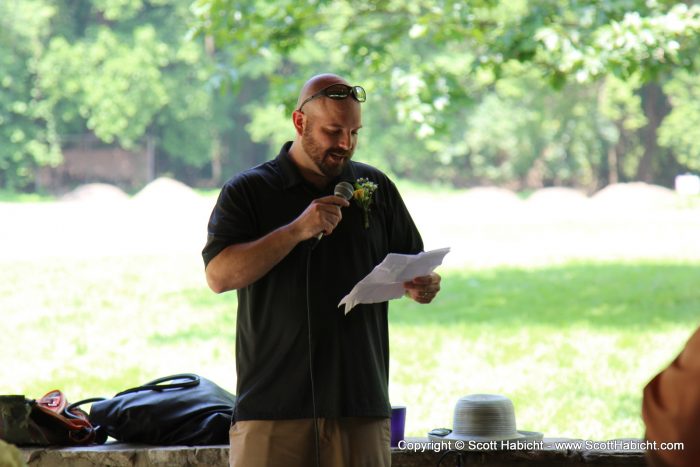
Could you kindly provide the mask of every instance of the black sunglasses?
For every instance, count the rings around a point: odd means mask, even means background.
[[[325,96],[337,100],[341,100],[351,96],[358,102],[366,102],[366,91],[360,85],[353,86],[337,83],[339,84],[333,84],[322,89],[302,102],[298,109],[299,113],[306,103],[320,96]]]

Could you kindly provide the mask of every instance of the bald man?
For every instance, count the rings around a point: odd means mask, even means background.
[[[330,73],[313,77],[303,86],[292,119],[296,139],[283,145],[276,158],[236,175],[224,185],[209,222],[207,243],[203,251],[208,285],[215,293],[237,290],[238,302],[236,345],[237,401],[231,433],[231,466],[390,466],[390,461],[388,303],[358,305],[347,316],[337,303],[390,252],[414,254],[423,250],[422,240],[394,184],[378,169],[352,160],[362,125],[360,108],[366,97],[364,89]],[[359,202],[334,195],[334,186],[343,181],[353,184],[363,178],[377,185],[368,213]],[[433,274],[405,283],[406,295],[421,304],[431,303],[440,288],[440,276]]]

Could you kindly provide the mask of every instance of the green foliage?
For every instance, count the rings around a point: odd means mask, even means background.
[[[638,91],[647,80],[660,79],[692,64],[690,59],[699,49],[700,7],[665,1],[638,0],[583,2],[540,0],[456,2],[320,1],[292,8],[289,2],[197,0],[195,12],[200,20],[198,33],[212,35],[220,47],[236,44],[230,62],[239,73],[236,78],[268,76],[269,92],[248,108],[253,119],[248,128],[255,140],[277,144],[283,138],[275,128],[290,115],[298,88],[306,77],[331,69],[365,86],[368,91],[363,139],[372,142],[371,147],[362,147],[360,157],[396,174],[427,179],[438,177],[458,184],[491,183],[518,186],[561,183],[594,189],[614,180],[635,179],[646,150],[637,132],[649,123],[643,113]]]
[[[406,134],[406,126],[396,119],[392,121],[391,110],[368,104],[366,108],[367,130],[373,143],[371,150],[380,147],[375,163],[389,166],[394,173],[426,179],[437,178],[461,185],[485,184],[508,185],[520,188],[554,185],[576,186],[589,189],[607,184],[609,171],[608,150],[620,150],[618,166],[636,168],[641,152],[634,149],[641,146],[635,133],[645,120],[640,108],[639,98],[635,93],[635,81],[625,82],[609,77],[595,84],[568,84],[559,92],[553,92],[540,72],[526,66],[510,64],[504,67],[498,83],[473,94],[474,104],[451,109],[450,121],[433,134],[420,137],[414,134]],[[620,169],[624,177],[634,177],[634,171]],[[361,157],[367,157],[365,148]]]
[[[78,115],[85,120],[86,126],[105,142],[112,143],[117,136],[124,147],[130,148],[143,136],[155,113],[165,105],[167,98],[160,69],[168,65],[167,46],[157,40],[155,30],[148,25],[135,30],[130,38],[119,37],[110,29],[100,29],[92,39],[71,44],[59,37],[52,41],[47,56],[42,64],[42,82],[47,88],[60,90],[53,98],[78,94]]]
[[[49,103],[45,99],[45,92],[34,80],[38,61],[44,52],[43,41],[46,36],[47,24],[55,9],[41,0],[34,0],[17,3],[0,2],[0,79],[0,186],[12,189],[19,189],[32,180],[33,170],[37,165],[50,165],[58,163],[60,159],[54,120]]]
[[[93,0],[45,2],[41,0],[22,0],[9,5],[4,1],[0,8],[3,26],[0,32],[0,44],[13,52],[0,55],[0,101],[1,105],[0,146],[0,186],[19,188],[30,184],[36,166],[57,164],[60,160],[59,136],[92,132],[105,143],[115,143],[126,148],[136,148],[144,144],[146,136],[155,137],[158,151],[172,161],[181,161],[188,166],[198,168],[207,164],[220,132],[230,125],[221,116],[221,107],[231,98],[215,100],[218,87],[213,80],[215,69],[213,52],[207,54],[203,41],[192,41],[185,37],[192,17],[187,4],[177,0],[162,0],[147,2],[136,0],[111,1]]]
[[[4,190],[0,190],[0,202],[9,203],[27,203],[46,202],[55,201],[55,197],[49,195],[37,193],[19,193],[15,191]]]
[[[134,18],[143,8],[143,4],[142,0],[95,0],[93,4],[97,10],[103,12],[105,19],[112,21],[128,20]]]
[[[185,38],[188,11],[179,1],[165,0],[145,4],[138,0],[108,2],[96,0],[92,6],[95,12],[112,21],[108,23],[92,23],[83,36],[70,41],[59,35],[52,39],[47,56],[42,64],[42,79],[46,87],[53,90],[57,106],[63,106],[63,120],[67,122],[77,119],[102,140],[109,143],[118,140],[121,146],[129,148],[141,143],[147,133],[161,137],[163,151],[196,167],[208,162],[213,134],[206,129],[213,124],[212,93],[207,87],[213,68],[201,42],[189,42]]]
[[[286,113],[283,105],[270,103],[265,105],[250,104],[246,110],[250,113],[251,121],[247,128],[252,140],[256,142],[269,142],[274,146],[280,146],[287,141],[293,139],[294,135],[293,130],[289,124],[290,116]],[[286,127],[288,132],[280,131]]]
[[[675,74],[673,79],[668,82],[664,88],[673,106],[673,110],[664,120],[659,132],[659,143],[664,146],[673,150],[679,162],[692,171],[700,171],[700,120],[700,107],[698,103],[700,99],[700,86],[695,72],[680,72]]]
[[[700,7],[677,2],[636,0],[585,2],[562,0],[529,0],[521,15],[509,15],[506,29],[495,28],[486,35],[484,43],[488,45],[488,63],[495,64],[508,60],[533,63],[547,72],[553,85],[560,86],[570,78],[582,83],[609,73],[626,79],[639,74],[645,80],[654,80],[658,76],[679,66],[689,67],[700,45],[697,34],[700,30]]]
[[[342,0],[311,2],[302,5],[289,1],[280,2],[227,0],[197,0],[195,10],[200,20],[200,28],[213,36],[219,44],[237,43],[239,51],[233,63],[253,57],[289,56],[295,49],[304,49],[310,41],[333,45],[346,61],[343,71],[361,67],[372,74],[388,74],[399,61],[405,65],[412,57],[426,59],[416,71],[428,77],[435,71],[435,60],[420,51],[449,50],[453,45],[478,57],[473,66],[489,68],[495,75],[500,75],[503,64],[511,60],[533,64],[549,75],[551,82],[560,85],[570,76],[581,82],[610,73],[625,77],[640,73],[646,80],[679,66],[689,67],[700,44],[700,6],[668,1],[624,0],[585,2],[562,0],[524,0],[505,2],[484,0],[469,2],[449,1],[377,2],[369,0],[350,2]],[[395,53],[409,44],[415,54],[400,56]],[[451,76],[449,68],[442,75]]]
[[[207,177],[207,164],[228,174],[269,158],[281,143],[293,137],[290,119],[299,88],[308,77],[321,72],[337,72],[368,90],[359,157],[393,174],[423,180],[439,178],[457,185],[496,184],[519,188],[562,183],[593,190],[610,182],[645,178],[666,182],[673,170],[696,170],[699,151],[693,137],[697,94],[693,89],[694,58],[700,50],[700,6],[664,0],[603,0],[592,2],[562,0],[390,1],[319,0],[308,2],[253,0],[102,0],[20,0],[0,5],[0,46],[13,52],[0,56],[0,187],[30,187],[36,167],[58,164],[60,136],[91,132],[104,142],[138,150],[147,140],[155,141],[159,164],[166,170],[194,175],[192,181]],[[652,80],[663,86],[674,108],[664,123],[663,112],[641,99],[644,84]],[[672,152],[658,152],[656,127],[659,143]]]

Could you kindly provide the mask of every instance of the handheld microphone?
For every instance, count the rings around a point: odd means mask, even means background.
[[[334,191],[334,195],[342,198],[346,200],[350,200],[354,193],[354,187],[349,182],[345,181],[341,181],[335,186]],[[323,236],[323,231],[317,235],[316,240],[317,242],[320,241]]]

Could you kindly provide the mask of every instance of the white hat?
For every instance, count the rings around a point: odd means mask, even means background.
[[[434,441],[454,441],[458,440],[482,442],[497,441],[520,441],[524,442],[537,441],[543,438],[543,433],[523,431],[516,431],[514,407],[510,399],[502,395],[480,394],[476,394],[461,397],[455,406],[452,432],[444,436],[429,434],[429,440]]]

